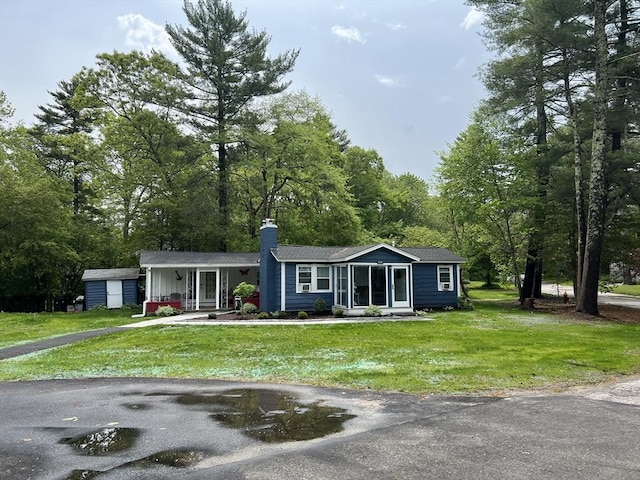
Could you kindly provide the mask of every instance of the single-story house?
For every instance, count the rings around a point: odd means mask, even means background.
[[[179,308],[189,310],[234,308],[232,291],[242,281],[256,285],[259,292],[259,309],[264,312],[313,310],[317,298],[322,298],[327,307],[343,310],[345,315],[360,315],[370,305],[379,306],[383,314],[406,314],[418,309],[455,306],[461,291],[461,265],[465,259],[444,248],[399,248],[385,244],[350,247],[327,247],[278,245],[277,225],[266,219],[260,231],[260,253],[215,253],[160,251],[141,251],[140,266],[146,270],[146,296],[143,313],[152,313],[160,305],[169,304]]]
[[[120,308],[125,304],[138,304],[138,280],[140,276],[140,268],[116,268],[114,269],[89,269],[84,271],[82,279],[85,283],[85,308],[89,309],[94,306],[99,305],[103,305],[109,308]]]

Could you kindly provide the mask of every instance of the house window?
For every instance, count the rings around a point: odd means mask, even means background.
[[[297,286],[296,293],[317,292],[327,292],[331,291],[331,270],[329,266],[297,265]]]
[[[453,266],[449,265],[440,265],[437,267],[438,283],[438,291],[454,291],[453,278]]]

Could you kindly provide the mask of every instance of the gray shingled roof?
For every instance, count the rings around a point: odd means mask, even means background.
[[[410,254],[420,258],[420,262],[430,263],[435,262],[458,263],[466,262],[464,258],[444,248],[434,247],[406,247],[400,249]]]
[[[299,261],[310,262],[338,262],[345,261],[360,253],[376,247],[378,245],[371,245],[352,247],[326,247],[304,246],[292,246],[280,245],[272,251],[278,261],[291,262]],[[394,249],[419,258],[421,262],[437,262],[460,263],[464,262],[463,258],[444,248],[403,248],[393,247]],[[379,246],[383,248],[384,244]]]
[[[116,268],[114,269],[89,269],[84,271],[82,278],[83,281],[93,281],[116,280],[125,280],[138,279],[140,274],[140,268]]]
[[[238,266],[257,265],[259,260],[259,253],[246,253],[206,252],[154,251],[142,251],[140,254],[140,264],[142,267],[153,266],[166,266],[170,267],[177,266]]]

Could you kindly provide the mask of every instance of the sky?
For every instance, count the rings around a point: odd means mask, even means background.
[[[319,100],[330,113],[337,128],[346,130],[353,145],[375,150],[383,158],[386,169],[396,175],[412,173],[429,182],[440,160],[438,153],[446,150],[469,123],[471,114],[486,94],[478,75],[480,67],[492,58],[482,41],[482,13],[458,0],[230,0],[236,13],[245,12],[250,29],[265,30],[271,38],[269,53],[274,56],[287,50],[301,49],[294,70],[285,78],[291,81],[290,91],[304,90]],[[33,124],[37,106],[53,102],[49,92],[56,91],[58,82],[69,79],[84,67],[94,67],[97,53],[160,50],[175,60],[179,60],[164,30],[165,24],[187,25],[182,0],[0,0],[0,88],[15,109],[13,123]]]

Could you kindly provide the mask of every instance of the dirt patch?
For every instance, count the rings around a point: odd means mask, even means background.
[[[552,313],[567,319],[578,321],[602,321],[620,323],[629,323],[640,324],[640,310],[621,306],[605,304],[598,305],[599,316],[594,316],[575,311],[575,303],[571,302],[564,304],[562,298],[550,297],[546,297],[542,299],[535,299],[534,306],[534,312]]]

